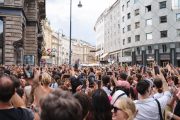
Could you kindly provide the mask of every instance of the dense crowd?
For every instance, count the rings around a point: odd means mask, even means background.
[[[55,66],[46,66],[42,67],[26,65],[22,66],[10,65],[12,66],[0,66],[0,120],[180,120],[180,68],[174,66],[168,63],[166,67],[160,67],[154,63],[151,67],[136,65],[132,66],[124,65],[111,65],[107,67],[79,67],[76,63],[72,68],[67,65]]]

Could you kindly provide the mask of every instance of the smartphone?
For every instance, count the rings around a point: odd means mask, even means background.
[[[66,74],[62,77],[65,78],[70,78],[70,75],[68,74]]]
[[[147,72],[147,68],[148,67],[144,66],[143,71],[143,73],[146,73]]]
[[[155,75],[160,74],[159,67],[158,66],[154,66]]]
[[[113,75],[112,72],[107,72],[107,75]]]

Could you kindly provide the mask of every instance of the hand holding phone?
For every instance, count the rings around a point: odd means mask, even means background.
[[[155,75],[160,74],[159,67],[158,66],[154,66]]]

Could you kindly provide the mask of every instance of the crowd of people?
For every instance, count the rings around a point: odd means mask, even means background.
[[[5,120],[180,120],[180,68],[174,66],[168,63],[166,67],[161,67],[154,63],[151,67],[136,65],[132,66],[124,65],[111,65],[107,67],[80,67],[77,65],[71,67],[67,65],[55,66],[46,66],[42,67],[26,65],[22,66],[10,65],[12,66],[0,66],[0,119]]]

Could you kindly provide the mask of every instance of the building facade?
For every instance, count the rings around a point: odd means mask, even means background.
[[[69,38],[65,36],[60,36],[61,45],[60,50],[60,63],[63,64],[68,64],[69,62],[69,47],[70,41],[69,43]]]
[[[98,61],[103,59],[101,58],[100,58],[104,53],[104,36],[105,38],[104,33],[104,14],[106,14],[106,9],[100,16],[97,20],[94,28],[94,31],[97,33],[95,37],[96,37],[96,55],[95,53],[96,58]]]
[[[43,63],[52,64],[53,64],[53,59],[54,55],[52,54],[54,54],[53,43],[53,37],[54,39],[53,35],[53,31],[50,25],[50,22],[46,19],[41,22],[42,24],[42,28],[44,39],[44,43],[43,54],[41,62]]]
[[[152,61],[156,61],[159,65],[164,66],[168,63],[172,63],[173,65],[180,66],[180,0],[122,0],[117,0],[116,3],[118,3],[119,8],[120,12],[119,16],[116,16],[121,25],[115,24],[121,29],[119,34],[117,29],[115,33],[118,33],[120,38],[118,40],[119,44],[113,40],[114,39],[112,36],[107,40],[105,39],[104,43],[107,41],[112,41],[112,43],[109,43],[109,47],[107,51],[108,52],[112,53],[112,51],[120,51],[107,57],[111,58],[115,56],[120,59],[115,59],[116,61],[121,62],[127,62],[131,64],[138,64],[149,65]],[[103,18],[110,22],[104,22],[105,26],[109,26],[111,22],[114,23],[113,19],[109,18],[107,13]],[[111,12],[117,8],[112,5],[109,9]],[[111,30],[111,27],[105,27],[105,31]],[[118,44],[118,49],[112,49]],[[107,33],[105,32],[105,36]]]
[[[45,18],[45,0],[1,0],[0,3],[0,64],[10,65],[15,64],[38,64],[41,58],[41,50],[43,38],[42,34],[40,21]]]
[[[95,51],[95,47],[90,44],[86,42],[85,41],[72,39],[72,62],[73,64],[78,61],[82,64],[90,64],[95,63],[95,53],[90,51]]]
[[[52,37],[52,62],[53,64],[58,65],[60,64],[60,47],[61,43],[60,45],[59,33],[53,32]]]

